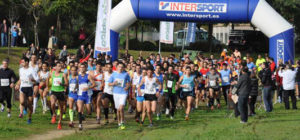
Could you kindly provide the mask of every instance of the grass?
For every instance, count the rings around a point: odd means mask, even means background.
[[[150,128],[147,127],[148,123],[147,121],[141,128],[134,120],[127,120],[126,125],[127,126],[126,130],[118,130],[116,123],[105,126],[99,129],[86,131],[69,136],[61,138],[65,140],[80,139],[78,140],[92,139],[129,140],[153,140],[151,139],[160,140],[183,140],[181,139],[190,140],[196,139],[211,140],[254,140],[276,140],[299,139],[300,134],[296,132],[300,130],[299,121],[300,112],[296,110],[284,110],[283,104],[276,104],[274,112],[268,114],[263,111],[259,111],[257,116],[250,118],[249,123],[244,125],[239,123],[239,118],[227,118],[227,109],[216,110],[212,112],[205,109],[196,110],[191,113],[191,121],[184,121],[183,112],[181,109],[176,115],[175,120],[171,120],[165,116],[159,121],[154,121],[154,127]]]

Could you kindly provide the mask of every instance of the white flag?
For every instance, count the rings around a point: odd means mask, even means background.
[[[100,52],[107,52],[111,51],[110,44],[110,18],[111,10],[112,0],[99,0],[98,3],[97,23],[96,27],[95,46],[95,55],[99,53]]]
[[[174,22],[167,22],[163,21],[161,22],[160,23],[160,42],[168,44],[173,44],[173,36],[174,26]]]

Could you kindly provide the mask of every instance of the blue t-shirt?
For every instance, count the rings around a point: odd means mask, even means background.
[[[97,67],[88,65],[88,71],[94,71],[96,68]]]
[[[225,86],[230,85],[230,75],[231,71],[229,70],[222,70],[220,71],[222,82],[222,86]]]
[[[12,31],[12,35],[13,37],[17,37],[17,32],[16,31]]]
[[[249,62],[251,63],[247,63],[247,66],[249,70],[250,70],[256,67],[253,62]]]
[[[160,83],[163,83],[163,74],[158,75],[158,77],[154,72],[153,77],[154,77],[158,79]],[[159,90],[159,86],[156,87],[157,93]],[[160,93],[163,94],[163,90],[162,89]]]
[[[116,72],[112,73],[112,74],[109,80],[107,81],[110,83],[114,83],[116,80],[118,83],[118,85],[114,86],[113,87],[113,94],[128,94],[128,91],[124,90],[124,87],[125,89],[127,83],[130,82],[130,77],[128,73],[124,71],[125,72],[120,73]]]

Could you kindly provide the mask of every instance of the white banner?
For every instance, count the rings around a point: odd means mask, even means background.
[[[160,42],[168,44],[173,44],[173,36],[174,26],[174,22],[167,22],[163,21],[161,22],[160,23]]]
[[[95,52],[98,51],[103,52],[107,52],[111,51],[110,44],[110,18],[111,10],[112,0],[99,0],[98,3],[97,23],[96,27],[95,46]]]

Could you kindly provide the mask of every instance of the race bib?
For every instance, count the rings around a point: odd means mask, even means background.
[[[21,82],[24,84],[30,84],[30,83],[29,79],[21,79]]]
[[[82,96],[83,92],[88,92],[83,90],[83,89],[88,88],[88,84],[80,84],[79,86],[79,90],[78,95]]]
[[[192,89],[191,85],[187,84],[185,84],[186,87],[182,89],[185,91],[192,91]]]
[[[53,78],[53,85],[56,86],[60,86],[60,85],[62,82],[62,78]]]
[[[97,81],[95,82],[96,84],[96,89],[99,90],[100,90],[100,88],[102,85],[101,86],[102,82]]]
[[[147,89],[146,88],[147,92],[146,90],[147,93],[151,93],[155,92],[155,88],[154,84],[148,84],[146,85]]]
[[[223,77],[223,79],[222,79],[224,83],[228,83],[229,82],[229,78],[227,77]]]
[[[114,80],[117,81],[117,85],[115,86],[123,87],[124,83],[124,80],[122,79],[118,79]]]
[[[216,82],[217,81],[213,80],[209,82],[211,84],[209,85],[213,87],[214,86],[216,86]]]
[[[76,90],[76,84],[71,84],[69,85],[69,89],[71,92],[75,92]]]
[[[167,82],[167,86],[168,88],[172,88],[173,84],[173,81],[168,80]]]
[[[9,79],[1,79],[1,86],[9,86]]]

